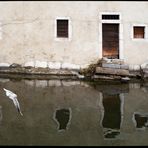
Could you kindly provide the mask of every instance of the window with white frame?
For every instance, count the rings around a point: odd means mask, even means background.
[[[58,19],[56,20],[57,22],[56,21],[57,27],[56,25],[57,29],[55,30],[57,30],[56,35],[57,38],[68,38],[69,36],[69,20],[67,19]]]
[[[133,26],[133,38],[136,39],[144,39],[145,37],[145,26]]]
[[[120,15],[118,14],[103,14],[102,16],[102,20],[120,20]]]

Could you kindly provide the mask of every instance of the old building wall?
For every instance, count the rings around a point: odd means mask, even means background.
[[[84,67],[87,65],[97,61],[102,55],[101,55],[100,36],[101,31],[99,27],[100,23],[99,18],[100,13],[105,12],[116,12],[121,14],[121,22],[123,26],[123,58],[127,64],[141,64],[147,60],[148,50],[148,35],[143,39],[133,40],[131,37],[131,32],[133,24],[142,24],[146,26],[146,32],[147,34],[148,22],[147,18],[148,10],[148,3],[146,2],[102,2],[90,2],[92,1],[84,2],[80,1],[76,2],[61,1],[63,2],[49,1],[50,2],[45,1],[27,2],[29,1],[6,2],[2,1],[4,2],[0,2],[0,48],[1,52],[0,57],[0,63],[9,63],[7,64],[17,63],[23,65],[28,65],[39,66],[45,67],[50,65],[49,62],[66,63],[78,65],[80,67]],[[70,22],[71,30],[71,37],[69,41],[69,39],[57,41],[55,34],[55,21],[57,17],[64,17],[69,18]]]

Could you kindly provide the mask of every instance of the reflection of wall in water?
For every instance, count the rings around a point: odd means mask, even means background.
[[[3,83],[9,82],[10,80],[11,79],[4,78],[0,78],[0,82]]]
[[[64,109],[57,109],[54,114],[54,117],[53,117],[56,122],[57,122],[58,126],[58,131],[65,130],[67,130],[71,120],[71,115],[72,117],[71,112],[71,108],[65,109],[67,108],[62,108]]]
[[[85,82],[81,81],[83,82],[76,80],[71,81],[73,80],[68,81],[70,80],[25,80],[25,83],[30,86],[35,87],[33,86],[41,88],[52,87],[58,87],[62,86],[66,87],[71,86],[75,86],[80,85],[85,87],[89,87],[89,85]]]
[[[0,125],[1,123],[3,118],[2,111],[2,106],[0,106]]]

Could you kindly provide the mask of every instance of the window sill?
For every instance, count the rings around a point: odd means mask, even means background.
[[[70,40],[72,39],[68,38],[57,37],[56,36],[55,41],[63,41],[61,42],[66,41],[72,41]]]
[[[132,38],[132,41],[148,41],[148,39],[144,38]]]

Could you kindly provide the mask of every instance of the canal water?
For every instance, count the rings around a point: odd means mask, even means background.
[[[138,83],[100,82],[69,81],[63,80],[26,80],[24,79],[20,80],[0,79],[0,145],[39,145],[62,146],[105,146],[146,145],[148,145],[148,87],[147,83]],[[12,95],[7,93],[4,89],[12,91]],[[17,103],[12,99],[17,99],[18,103]],[[15,98],[14,92],[18,96]],[[17,109],[20,105],[20,110]]]

